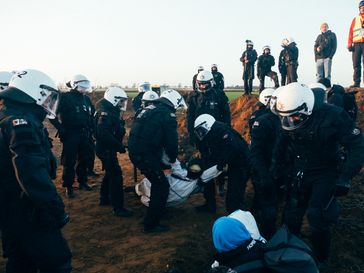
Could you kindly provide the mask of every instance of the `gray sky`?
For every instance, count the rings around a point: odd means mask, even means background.
[[[227,85],[241,85],[242,66],[239,59],[245,47],[245,39],[252,39],[259,55],[264,45],[270,45],[276,62],[281,49],[280,44],[283,38],[289,36],[294,38],[300,51],[298,76],[300,82],[309,83],[315,81],[315,66],[313,50],[313,44],[320,31],[319,27],[322,22],[327,22],[331,30],[337,34],[338,48],[333,60],[332,82],[347,85],[352,83],[352,68],[351,55],[346,48],[349,28],[351,21],[358,13],[358,1],[346,0],[269,0],[102,0],[13,0],[9,1],[1,0],[1,38],[0,49],[1,55],[0,70],[16,70],[26,68],[35,68],[46,72],[58,82],[63,82],[74,74],[83,74],[89,78],[94,85],[106,85],[119,82],[122,86],[149,80],[152,84],[159,83],[191,85],[191,79],[199,64],[209,68],[212,63],[217,63]],[[267,86],[274,84],[267,80]],[[277,64],[273,69],[278,72]]]

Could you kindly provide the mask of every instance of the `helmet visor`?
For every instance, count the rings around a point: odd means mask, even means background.
[[[121,111],[126,111],[127,107],[127,100],[123,99],[120,99],[117,105]]]
[[[55,90],[51,90],[47,89],[49,90],[43,90],[43,93],[46,97],[42,103],[39,105],[48,113],[47,117],[51,119],[54,119],[56,116],[56,112],[58,107],[59,99],[59,92]]]
[[[203,122],[194,129],[195,134],[200,141],[202,141],[208,133],[210,131],[205,127],[205,123],[207,122]]]
[[[212,84],[211,81],[197,81],[198,89],[198,91],[203,92],[205,92],[211,89],[212,88]]]
[[[81,81],[75,82],[75,84],[77,88],[78,91],[82,92],[86,92],[90,93],[92,91],[91,86],[91,85],[90,81],[86,80]]]
[[[301,113],[296,113],[289,116],[280,116],[282,127],[284,129],[289,131],[294,130],[300,127],[305,124],[309,117],[308,115]]]
[[[138,87],[138,91],[141,92],[145,92],[153,90],[151,88],[151,84],[147,83],[145,83],[143,84]]]

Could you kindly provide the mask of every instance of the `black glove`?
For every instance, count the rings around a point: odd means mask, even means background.
[[[334,196],[339,197],[347,195],[349,191],[350,187],[350,180],[338,179],[340,180],[336,183],[334,191]]]
[[[353,45],[349,47],[348,46],[348,51],[351,52],[355,51],[354,50],[354,46]]]

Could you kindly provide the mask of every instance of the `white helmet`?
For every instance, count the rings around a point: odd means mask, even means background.
[[[284,38],[282,41],[282,46],[287,46],[292,43],[295,42],[293,38],[291,37],[286,37],[288,38]]]
[[[310,89],[317,88],[323,89],[325,92],[327,88],[321,83],[315,82],[308,85],[308,86]]]
[[[55,118],[59,100],[59,90],[57,90],[56,84],[49,76],[42,72],[37,70],[31,69],[27,69],[22,71],[18,71],[14,74],[10,80],[9,84],[9,88],[2,92],[0,96],[6,98],[23,103],[30,104],[34,103],[42,107],[48,114],[48,118]]]
[[[217,64],[212,64],[211,67],[211,69],[216,68],[217,71],[218,67]]]
[[[83,75],[79,74],[73,76],[69,83],[69,85],[71,88],[76,90],[80,92],[92,92],[91,85],[90,81]]]
[[[198,66],[197,69],[198,72],[202,71],[203,69],[204,71],[204,67],[202,66]]]
[[[263,105],[267,106],[270,101],[271,97],[275,90],[276,89],[271,88],[267,88],[263,90],[259,95],[259,100]]]
[[[109,87],[105,92],[104,94],[104,98],[108,101],[114,106],[118,106],[119,107],[121,111],[126,111],[127,105],[127,95],[125,91],[122,88],[118,87]]]
[[[203,70],[198,73],[196,80],[197,86],[197,90],[201,92],[205,92],[211,89],[212,89],[215,84],[214,77],[213,79],[213,75],[210,71],[206,70]]]
[[[194,130],[195,134],[200,141],[204,140],[203,139],[208,133],[211,129],[216,120],[215,119],[214,117],[208,114],[202,114],[197,117],[194,123]]]
[[[13,75],[13,73],[5,71],[1,71],[0,74],[0,91],[1,91],[7,88],[9,84],[9,82],[11,78]]]
[[[143,101],[147,101],[148,102],[153,101],[159,98],[158,94],[156,92],[152,91],[148,91],[144,93],[141,100]]]
[[[138,87],[138,92],[141,92],[139,93],[143,92],[152,91],[151,86],[152,85],[148,82],[143,82],[139,84]]]
[[[308,119],[312,112],[314,105],[315,100],[314,95],[311,89],[306,85],[295,82],[287,85],[282,88],[277,97],[276,108],[277,114],[281,117],[282,128],[286,130],[293,130],[298,128],[302,126]]]
[[[173,106],[176,109],[180,107],[187,109],[187,105],[185,101],[181,95],[176,91],[172,89],[167,90],[163,91],[160,97],[160,98],[164,98],[168,100]]]
[[[245,41],[247,46],[252,46],[253,48],[254,44],[251,40],[247,40]]]
[[[265,50],[269,50],[270,51],[271,50],[269,45],[267,45],[262,48],[262,50],[264,54]]]
[[[284,87],[285,86],[282,86],[278,88],[274,90],[274,91],[271,96],[269,103],[270,109],[274,114],[278,115],[276,111],[276,103],[277,97],[280,92]]]

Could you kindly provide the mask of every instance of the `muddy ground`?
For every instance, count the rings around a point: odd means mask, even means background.
[[[94,184],[94,188],[91,192],[76,190],[77,197],[71,200],[67,199],[61,186],[61,179],[62,167],[59,165],[57,178],[55,182],[65,203],[67,211],[71,217],[71,221],[63,230],[64,236],[68,241],[73,253],[73,272],[104,273],[117,273],[121,272],[136,273],[160,273],[172,268],[176,268],[185,273],[199,273],[208,268],[214,251],[211,238],[211,227],[215,219],[225,214],[223,198],[218,197],[218,215],[209,215],[197,213],[193,207],[203,203],[203,198],[201,194],[193,195],[182,207],[168,209],[162,222],[170,225],[172,231],[160,234],[142,234],[142,220],[146,210],[134,193],[125,193],[126,205],[134,211],[134,216],[130,218],[118,218],[112,215],[111,207],[102,207],[98,206],[100,184],[102,179],[102,175],[96,178],[90,178],[89,183]],[[343,209],[339,224],[334,228],[333,237],[332,253],[330,263],[333,273],[355,273],[364,272],[364,176],[363,172],[355,178],[351,192],[347,197],[341,199]],[[256,97],[240,97],[231,104],[233,126],[248,139],[247,120],[256,102]],[[127,154],[123,154],[118,157],[123,170],[125,186],[134,186],[133,169]],[[185,124],[183,114],[179,114],[181,158],[182,160],[185,152],[189,154],[193,151],[187,146]],[[364,90],[356,96],[361,110],[358,124],[364,130]],[[246,209],[249,209],[253,192],[249,184],[247,191]],[[54,139],[54,151],[59,157],[61,149],[59,141]],[[131,124],[132,111],[126,112],[127,126]],[[98,158],[95,163],[96,172],[103,174]],[[5,260],[0,257],[0,271],[4,272]],[[303,225],[303,238],[307,240],[307,225]],[[101,95],[93,94],[95,100]],[[138,181],[143,177],[138,172]],[[51,136],[55,133],[51,128]]]

